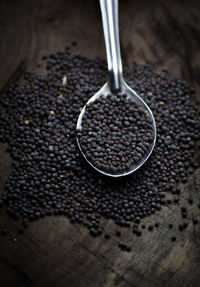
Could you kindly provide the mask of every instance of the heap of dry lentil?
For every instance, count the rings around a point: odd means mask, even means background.
[[[77,129],[77,135],[82,151],[93,166],[104,172],[108,172],[115,175],[117,174],[121,174],[125,171],[130,171],[140,164],[148,155],[152,147],[154,138],[152,125],[153,123],[150,115],[140,103],[135,102],[125,94],[111,94],[106,96],[102,95],[94,101],[86,105],[85,112],[82,119],[81,129]]]
[[[145,165],[132,175],[121,179],[114,179],[103,177],[89,166],[82,157],[76,143],[76,121],[81,109],[87,101],[103,84],[106,80],[106,62],[100,59],[93,60],[80,55],[71,56],[69,48],[64,51],[51,54],[47,60],[47,74],[43,75],[26,71],[24,78],[25,82],[21,87],[16,83],[12,84],[1,100],[0,133],[0,140],[9,144],[8,150],[13,160],[13,166],[12,171],[5,185],[5,190],[0,200],[0,205],[5,205],[8,214],[21,220],[25,227],[29,221],[54,214],[62,214],[67,216],[72,223],[76,222],[84,224],[95,237],[103,232],[101,217],[113,219],[117,225],[129,227],[134,222],[133,232],[139,235],[138,225],[143,218],[160,210],[165,201],[165,192],[179,193],[178,183],[187,181],[188,174],[191,174],[198,165],[194,157],[196,141],[200,139],[200,115],[196,105],[191,103],[190,96],[192,91],[186,83],[176,78],[170,78],[166,69],[156,73],[150,65],[134,65],[132,69],[125,71],[125,78],[129,84],[147,103],[153,111],[157,126],[157,140],[155,148],[150,158]],[[62,79],[66,77],[64,87]],[[124,245],[120,244],[122,250]]]

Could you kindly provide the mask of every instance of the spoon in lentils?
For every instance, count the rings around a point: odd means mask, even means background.
[[[118,0],[100,0],[100,5],[101,9],[106,50],[108,67],[108,80],[100,90],[93,96],[88,101],[81,111],[77,123],[77,142],[80,150],[83,156],[90,165],[99,172],[107,176],[114,177],[119,177],[128,175],[135,171],[143,165],[149,157],[152,152],[155,145],[156,137],[156,126],[154,117],[149,107],[137,93],[127,85],[123,78],[120,50],[118,20]]]

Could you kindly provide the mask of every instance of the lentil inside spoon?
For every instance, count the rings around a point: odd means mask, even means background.
[[[135,171],[144,164],[152,152],[155,145],[156,137],[156,126],[153,114],[149,107],[138,94],[127,85],[122,76],[122,67],[120,51],[118,21],[118,0],[100,0],[100,4],[102,16],[104,35],[106,47],[108,70],[108,80],[102,88],[93,96],[89,100],[83,108],[79,116],[77,123],[77,143],[82,154],[88,163],[96,170],[105,175],[113,177],[119,177],[127,175]],[[129,105],[132,106],[133,112],[133,116],[128,117],[133,119],[131,126],[135,126],[136,131],[138,130],[137,125],[140,125],[139,139],[142,145],[145,137],[145,127],[141,128],[145,123],[144,118],[151,128],[151,140],[147,139],[148,145],[142,149],[138,147],[141,151],[139,157],[134,161],[130,159],[131,165],[125,163],[120,167],[115,165],[110,168],[108,164],[103,165],[101,159],[97,160],[92,160],[91,154],[87,150],[87,146],[81,144],[87,142],[87,139],[83,138],[83,135],[88,137],[88,142],[92,141],[89,137],[93,132],[88,129],[88,134],[85,130],[86,124],[92,122],[87,118],[91,118],[90,111],[92,116],[92,108],[95,108],[97,116],[100,117],[98,109],[102,109],[103,116],[109,114],[109,118],[107,121],[102,119],[102,128],[105,135],[105,126],[110,130],[110,126],[107,126],[107,122],[110,123],[111,113],[107,112],[105,115],[104,110],[108,111],[109,106],[116,110],[116,104],[119,103],[119,108],[124,102],[125,109],[122,108],[122,112],[115,112],[113,115],[113,123],[117,117],[120,123],[122,122],[127,123],[126,119],[128,115]],[[128,135],[131,139],[129,143],[129,137],[126,138],[126,142],[117,146],[122,147],[123,151],[121,154],[118,148],[111,148],[111,150],[115,150],[115,154],[106,156],[109,160],[117,158],[117,154],[121,155],[122,160],[126,161],[127,157],[123,155],[128,141],[129,149],[128,160],[134,153],[134,148],[138,138],[133,135],[134,128],[127,128]],[[104,153],[101,152],[101,148],[99,145],[100,152],[94,153],[98,157],[110,151],[107,142]],[[119,136],[119,132],[124,133],[123,126],[120,131],[113,133],[120,142]],[[97,137],[99,135],[99,131],[97,128],[97,133],[94,133]],[[92,123],[97,123],[101,126],[98,118],[98,123],[96,120]],[[125,116],[124,121],[122,121],[123,112]],[[132,146],[132,139],[131,135],[135,141]],[[134,115],[134,111],[138,114]],[[114,141],[110,140],[111,144]],[[95,114],[92,118],[95,118]],[[94,152],[95,147],[93,147]]]

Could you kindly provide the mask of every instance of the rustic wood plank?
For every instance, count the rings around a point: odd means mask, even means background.
[[[0,227],[8,227],[8,236],[0,239],[0,286],[84,286],[118,286],[181,286],[185,287],[198,286],[200,279],[199,265],[200,259],[200,234],[199,227],[191,224],[185,232],[181,233],[174,228],[174,234],[178,236],[175,244],[170,241],[167,223],[171,220],[176,226],[180,219],[180,206],[165,207],[157,214],[143,221],[147,224],[157,221],[161,223],[159,230],[151,232],[145,231],[141,238],[134,236],[130,230],[124,229],[122,237],[133,246],[133,251],[129,253],[123,253],[117,248],[118,242],[116,236],[111,236],[111,240],[107,241],[103,238],[93,238],[88,235],[88,231],[79,225],[73,225],[63,216],[46,218],[30,224],[24,235],[17,235],[18,222],[12,221],[0,209]],[[12,81],[21,77],[24,69],[38,70],[35,64],[40,63],[41,54],[62,49],[73,40],[77,40],[78,45],[72,48],[72,53],[81,53],[91,57],[105,57],[105,52],[98,1],[90,0],[65,1],[61,0],[54,1],[46,0],[27,1],[23,0],[17,1],[1,1],[0,8],[1,17],[0,26],[1,39],[0,54],[1,61],[0,70],[0,89],[2,93]],[[171,74],[179,76],[188,81],[200,91],[199,79],[200,73],[200,34],[199,1],[137,1],[125,0],[120,2],[120,26],[122,53],[125,66],[131,66],[133,62],[150,63],[158,70],[167,65]],[[192,218],[192,212],[199,213],[196,203],[200,201],[200,170],[198,170],[182,188],[180,205],[185,202],[191,193],[195,202],[188,215]],[[11,160],[6,151],[6,144],[0,145],[0,169],[1,179],[0,192],[3,192],[3,185],[11,169]],[[105,226],[113,234],[116,229],[112,221],[105,221]],[[44,72],[44,65],[39,71]]]

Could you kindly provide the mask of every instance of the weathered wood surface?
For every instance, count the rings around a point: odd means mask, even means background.
[[[179,206],[165,207],[157,214],[143,221],[148,224],[157,221],[161,223],[159,229],[152,232],[144,231],[144,235],[140,238],[134,236],[130,230],[124,229],[122,237],[133,246],[133,251],[129,253],[121,252],[118,248],[118,239],[114,236],[106,241],[103,237],[95,239],[88,235],[88,231],[79,225],[71,225],[66,218],[61,216],[48,218],[32,223],[22,236],[17,234],[17,227],[21,224],[11,221],[0,209],[0,228],[8,226],[8,236],[0,239],[0,286],[66,286],[86,287],[113,286],[140,286],[147,287],[158,286],[195,287],[200,285],[200,235],[199,226],[189,225],[188,229],[181,234],[176,228],[180,218],[180,206],[192,193],[195,203],[189,210],[189,215],[198,214],[197,204],[200,200],[200,170],[198,170],[183,188],[180,198]],[[1,37],[0,54],[1,63],[0,68],[0,90],[3,92],[11,81],[20,77],[25,69],[37,70],[36,64],[40,62],[41,55],[52,51],[61,50],[73,40],[78,40],[78,45],[72,49],[73,53],[82,53],[91,57],[99,56],[104,57],[105,53],[100,14],[98,5],[98,1],[90,0],[25,1],[1,0],[0,5],[0,33]],[[169,68],[170,74],[179,76],[189,82],[200,92],[200,19],[199,15],[200,7],[199,1],[140,1],[122,0],[120,4],[120,26],[123,61],[126,66],[131,66],[134,61],[141,63],[150,63],[158,70],[165,65]],[[4,183],[11,169],[11,160],[6,152],[6,144],[0,144],[0,188],[2,193]],[[116,228],[111,221],[105,223],[113,234]],[[170,221],[174,222],[175,227],[174,232],[170,232],[167,226]],[[177,235],[177,241],[173,244],[169,238],[172,233]]]

